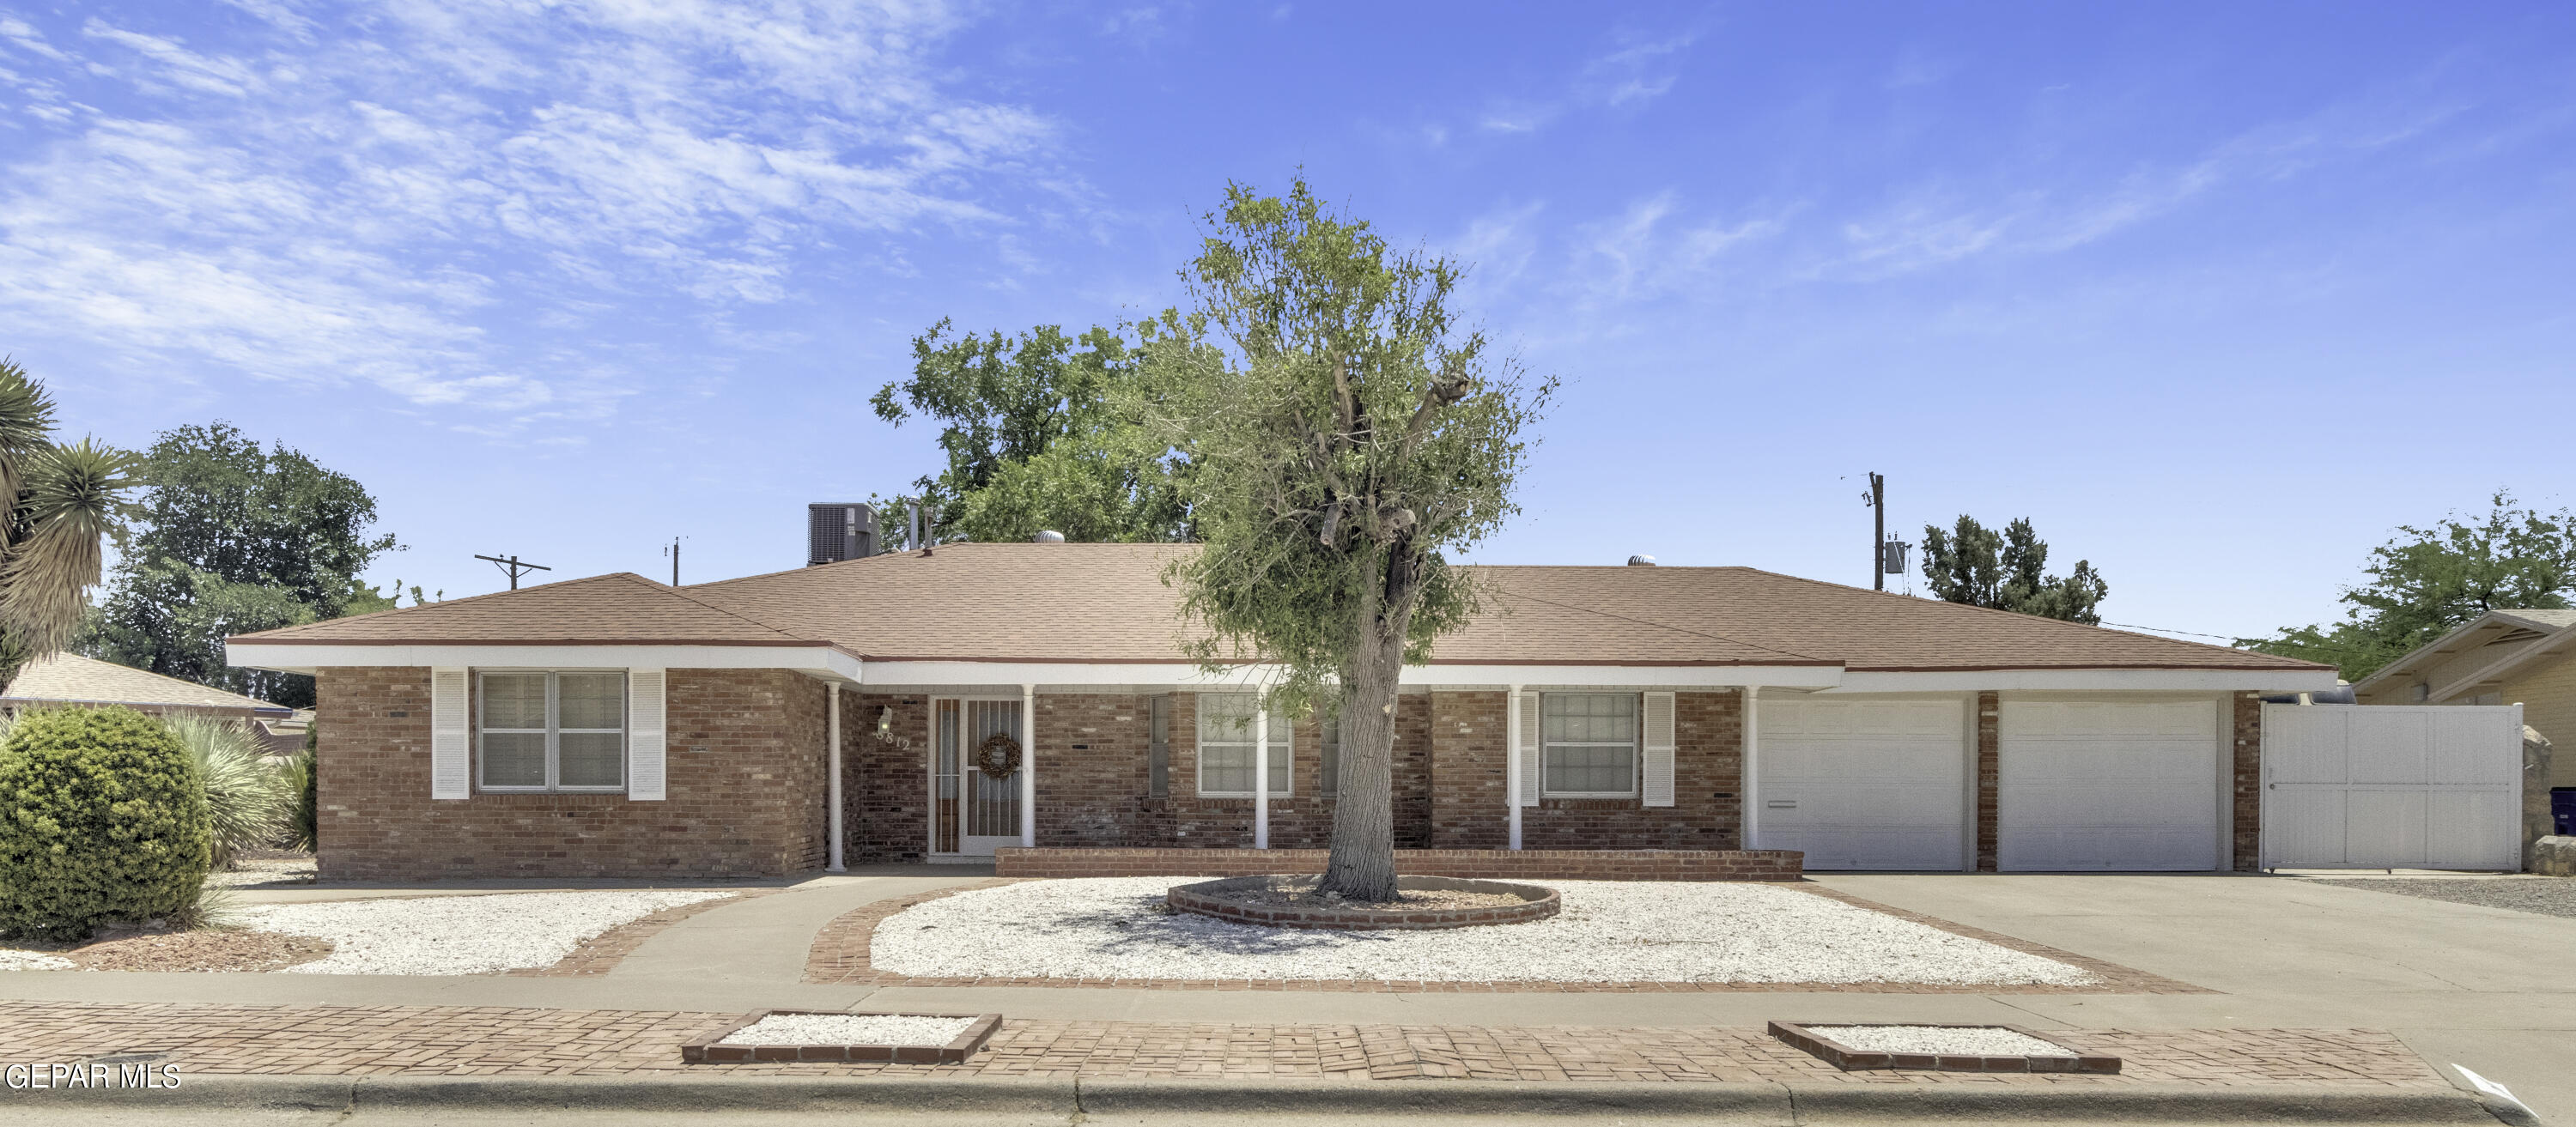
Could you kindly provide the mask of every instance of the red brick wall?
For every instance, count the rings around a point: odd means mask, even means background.
[[[2260,822],[2260,734],[2262,705],[2258,693],[2232,693],[2232,814],[2233,868],[2237,871],[2255,871],[2259,868]]]
[[[1999,795],[2000,763],[1999,754],[1999,693],[1979,692],[1976,701],[1976,871],[1993,872],[1998,871]]]
[[[416,879],[447,876],[701,877],[779,875],[821,865],[826,845],[823,803],[824,687],[788,671],[670,670],[666,801],[636,803],[618,794],[479,794],[462,801],[430,800],[428,669],[415,667],[326,669],[318,680],[320,867],[326,879]]]
[[[1671,807],[1645,808],[1639,799],[1541,799],[1541,806],[1523,811],[1523,846],[1528,849],[1733,849],[1741,845],[1742,693],[1728,691],[1676,693],[1675,804]]]
[[[1785,881],[1801,879],[1801,853],[1794,851],[1600,850],[1396,850],[1399,874],[1483,878],[1722,881],[1727,880]],[[1006,877],[1200,876],[1224,877],[1284,873],[1321,873],[1327,856],[1326,850],[1159,849],[1145,848],[1097,849],[1004,848],[997,853],[997,874]]]
[[[1508,846],[1506,692],[1487,692],[1435,692],[1431,694],[1431,846],[1436,849],[1499,849]]]
[[[928,832],[928,760],[929,746],[927,697],[915,695],[858,693],[843,691],[843,800],[846,861],[919,859],[926,853]],[[880,740],[876,734],[880,712],[887,707],[894,711],[887,737]]]

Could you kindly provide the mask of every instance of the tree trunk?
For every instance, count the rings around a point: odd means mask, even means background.
[[[1317,892],[1336,892],[1346,899],[1373,903],[1392,901],[1397,894],[1392,835],[1392,756],[1398,688],[1404,653],[1404,633],[1400,626],[1391,635],[1374,623],[1346,672],[1342,686],[1342,746],[1330,854]]]

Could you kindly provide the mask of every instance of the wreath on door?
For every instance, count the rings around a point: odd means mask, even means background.
[[[989,778],[998,781],[1011,777],[1019,768],[1023,750],[1021,744],[1009,734],[997,732],[984,739],[977,747],[974,757],[975,766]]]

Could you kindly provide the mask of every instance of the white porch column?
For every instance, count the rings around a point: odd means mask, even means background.
[[[1254,849],[1268,849],[1268,819],[1270,796],[1268,777],[1269,748],[1267,706],[1257,708],[1255,722],[1255,788]]]
[[[1020,826],[1021,846],[1035,847],[1035,802],[1036,792],[1034,779],[1035,747],[1034,684],[1024,683],[1022,707],[1022,759],[1020,769]]]
[[[1758,824],[1760,804],[1758,765],[1758,732],[1757,709],[1758,686],[1748,685],[1743,687],[1742,747],[1743,803],[1741,847],[1748,850],[1758,848]]]
[[[841,685],[834,683],[829,686],[828,733],[827,737],[829,850],[827,872],[844,872],[845,840],[843,786],[843,763]]]
[[[1508,849],[1521,850],[1523,833],[1521,726],[1522,687],[1519,683],[1507,686],[1507,772]]]

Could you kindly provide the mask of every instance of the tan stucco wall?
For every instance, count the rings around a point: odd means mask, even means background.
[[[2542,660],[2502,683],[2500,699],[2503,704],[2521,703],[2524,707],[2524,722],[2553,743],[2552,786],[2576,786],[2576,652]]]

